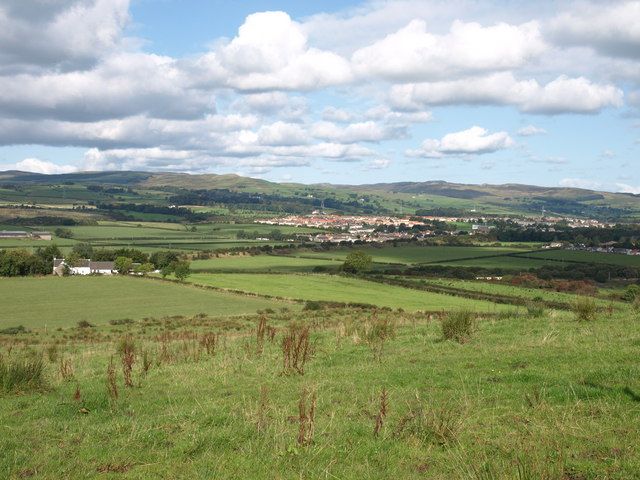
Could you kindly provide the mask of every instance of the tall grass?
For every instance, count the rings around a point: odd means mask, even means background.
[[[45,386],[44,365],[41,357],[20,359],[12,359],[7,361],[0,355],[0,390],[5,392],[16,393],[37,390]]]
[[[592,321],[596,319],[597,313],[597,306],[595,300],[589,297],[579,296],[575,301],[572,306],[572,310],[575,316],[576,320],[581,321]]]
[[[462,310],[455,312],[451,312],[442,319],[441,324],[443,336],[445,340],[453,340],[459,343],[465,343],[470,339],[475,329],[476,322],[474,313],[468,310]]]

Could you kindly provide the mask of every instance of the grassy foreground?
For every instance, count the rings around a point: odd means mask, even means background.
[[[640,344],[639,320],[627,311],[580,324],[567,313],[547,312],[542,318],[503,317],[481,320],[466,344],[444,341],[439,322],[425,315],[382,311],[332,310],[271,315],[261,324],[258,316],[224,320],[205,317],[136,322],[130,325],[0,337],[4,362],[44,357],[44,386],[0,392],[0,477],[5,478],[310,478],[560,479],[635,478],[640,470],[640,368],[637,361]],[[292,331],[301,333],[308,325],[312,354],[304,366],[303,375],[285,367],[282,342]],[[126,352],[132,352],[132,387],[123,386]],[[113,362],[112,383],[107,372],[110,358]],[[124,336],[135,339],[127,348]]]

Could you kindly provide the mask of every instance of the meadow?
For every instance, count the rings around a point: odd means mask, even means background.
[[[193,260],[191,263],[191,269],[195,272],[244,272],[248,271],[285,272],[289,271],[298,272],[311,271],[317,267],[338,269],[342,266],[343,262],[335,260],[323,259],[315,259],[303,258],[279,255],[231,255],[217,257],[204,260]]]
[[[374,263],[401,264],[411,265],[416,264],[439,263],[464,259],[474,259],[478,257],[489,257],[500,256],[500,260],[492,260],[492,262],[501,261],[503,255],[530,251],[529,249],[504,247],[480,246],[436,246],[410,245],[386,246],[363,247],[356,247],[366,251],[372,258]],[[337,249],[324,252],[302,252],[296,255],[307,258],[323,258],[343,261],[353,249]]]
[[[550,250],[546,251],[529,253],[525,255],[538,259],[545,260],[565,261],[585,263],[607,264],[623,266],[629,266],[640,267],[640,256],[634,256],[626,255],[583,251],[561,250]]]
[[[334,275],[314,274],[245,274],[241,273],[223,274],[196,273],[187,279],[191,283],[244,292],[309,301],[360,303],[392,308],[399,308],[409,311],[437,311],[446,309],[469,308],[479,312],[494,312],[505,309],[504,305],[452,296],[419,291],[391,285],[386,285],[361,279]]]
[[[639,319],[630,311],[602,314],[590,322],[577,322],[571,313],[551,311],[537,318],[503,315],[475,320],[475,327],[462,343],[444,339],[440,320],[427,315],[376,310],[333,309],[237,317],[230,319],[205,317],[139,321],[130,324],[0,336],[3,364],[43,361],[40,376],[28,384],[6,384],[0,391],[0,477],[5,478],[248,478],[257,479],[334,478],[527,479],[634,479],[640,469],[640,369],[636,360],[640,343]],[[308,349],[292,364],[291,337]]]
[[[83,320],[96,325],[105,324],[111,320],[131,319],[138,320],[147,317],[163,317],[175,315],[193,315],[204,313],[213,316],[223,316],[249,314],[267,308],[296,308],[296,305],[262,298],[243,296],[226,292],[206,290],[192,286],[143,278],[90,276],[84,277],[46,277],[0,278],[0,302],[2,309],[0,320],[0,329],[22,325],[27,328],[53,328],[73,326]]]

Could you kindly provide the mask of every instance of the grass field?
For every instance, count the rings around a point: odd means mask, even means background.
[[[502,247],[480,247],[424,246],[408,246],[404,245],[399,247],[387,246],[375,248],[354,248],[363,250],[372,257],[374,262],[383,263],[408,264],[437,263],[466,258],[471,258],[487,256],[493,256],[528,251],[524,249]],[[298,255],[310,258],[323,258],[339,260],[343,261],[353,249],[341,249],[324,252],[305,252]]]
[[[637,359],[640,337],[636,319],[625,313],[578,324],[569,314],[548,314],[541,318],[505,318],[481,321],[467,344],[443,340],[439,323],[417,314],[335,310],[269,316],[266,325],[275,328],[274,340],[258,345],[256,334],[257,317],[236,320],[231,331],[227,320],[205,319],[97,327],[88,339],[76,328],[36,335],[0,336],[0,348],[6,361],[44,356],[44,387],[0,392],[0,478],[117,478],[386,479],[632,479],[640,470],[640,369]],[[282,341],[292,323],[312,326],[310,340],[314,352],[305,365],[304,374],[283,375]],[[379,361],[375,357],[365,334],[383,319],[395,327],[395,335],[387,339]],[[133,338],[132,388],[123,384],[122,339],[126,334]],[[219,334],[216,349],[208,355],[200,340],[206,331]],[[113,380],[118,396],[109,395],[107,368],[111,358],[114,363]],[[381,417],[382,390],[386,391],[384,413]],[[145,357],[150,364],[144,374]]]
[[[195,272],[209,272],[222,271],[226,272],[259,271],[272,271],[276,272],[299,271],[310,271],[315,267],[331,267],[336,269],[342,265],[342,262],[323,259],[310,259],[284,256],[264,255],[258,255],[256,256],[230,256],[215,258],[204,260],[195,260],[191,262],[191,269]]]
[[[258,309],[288,307],[296,307],[286,303],[222,292],[210,291],[196,288],[190,285],[182,285],[150,279],[123,277],[91,277],[0,278],[0,302],[2,309],[0,328],[22,325],[28,328],[51,328],[72,326],[83,320],[96,324],[103,324],[111,320],[128,318],[135,319],[204,313],[215,316],[222,316],[255,313]]]
[[[440,286],[457,288],[473,292],[479,292],[494,295],[502,295],[513,296],[530,300],[538,299],[542,298],[546,301],[551,301],[562,302],[570,304],[576,301],[576,295],[569,293],[557,292],[555,291],[521,287],[502,283],[481,281],[456,280],[446,279],[428,279],[426,283]],[[611,301],[601,298],[596,300],[601,306],[608,305]]]
[[[446,309],[471,308],[477,311],[492,312],[505,309],[506,306],[483,301],[479,301],[391,286],[354,278],[330,275],[254,274],[211,274],[202,273],[192,275],[187,281],[199,284],[266,295],[305,300],[365,303],[374,305],[409,310],[436,311]]]
[[[531,253],[526,255],[532,257],[541,259],[562,260],[577,262],[615,265],[626,266],[640,267],[640,256],[633,256],[618,254],[613,254],[583,251],[561,250],[551,250],[547,251]]]

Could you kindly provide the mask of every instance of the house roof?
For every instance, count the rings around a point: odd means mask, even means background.
[[[110,261],[92,261],[89,259],[82,259],[73,266],[79,268],[88,268],[93,271],[96,270],[115,270],[114,262]],[[54,259],[53,263],[54,269],[65,263],[65,259]]]

